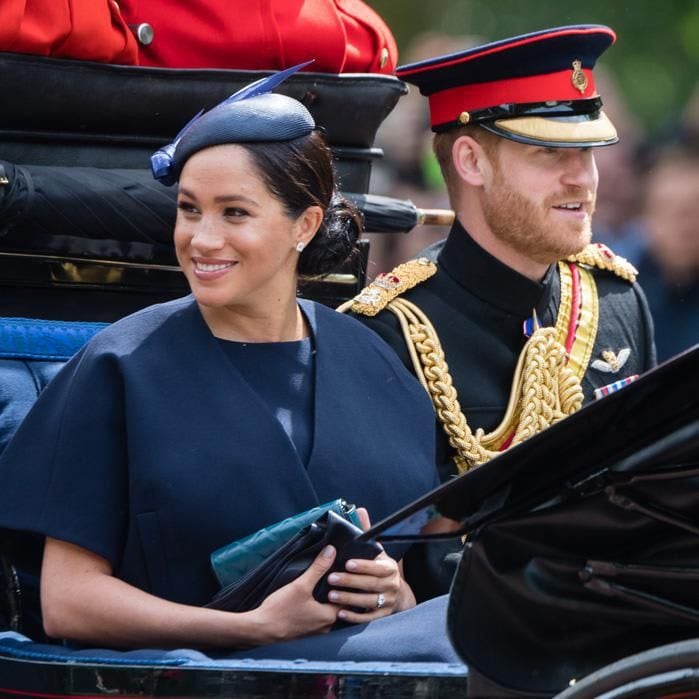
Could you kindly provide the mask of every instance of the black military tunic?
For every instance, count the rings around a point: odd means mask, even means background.
[[[527,340],[522,324],[536,312],[541,326],[555,325],[561,296],[561,280],[557,265],[552,266],[541,282],[534,282],[505,265],[481,248],[456,222],[437,257],[437,270],[435,275],[400,295],[419,307],[431,321],[441,342],[462,410],[471,429],[483,428],[487,434],[498,425],[504,416],[519,355]],[[651,318],[641,287],[608,271],[592,268],[599,299],[598,327],[589,364],[581,382],[586,402],[594,400],[594,390],[653,368],[656,362]],[[390,344],[410,369],[412,364],[398,320],[391,311],[383,310],[373,317],[355,314]],[[433,560],[429,567],[440,580],[416,591],[420,599],[447,591],[454,566],[443,567],[443,547],[429,543],[427,553]],[[444,481],[456,472],[452,458],[455,453],[442,426],[438,424],[437,461]],[[610,366],[601,353],[611,351],[619,360],[617,366]]]

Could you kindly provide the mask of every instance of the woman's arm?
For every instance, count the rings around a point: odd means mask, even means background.
[[[330,546],[318,556],[308,570],[296,580],[268,597],[259,608],[245,613],[232,613],[180,604],[158,598],[114,577],[109,563],[103,558],[81,547],[56,539],[46,538],[41,577],[41,602],[45,631],[51,637],[68,639],[84,643],[124,647],[174,647],[183,646],[230,648],[243,648],[267,644],[328,631],[336,621],[339,607],[314,601],[312,594],[313,588],[330,567],[335,557],[335,550]]]

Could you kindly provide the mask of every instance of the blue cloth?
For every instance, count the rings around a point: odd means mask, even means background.
[[[296,342],[245,343],[220,340],[221,345],[248,384],[260,397],[278,420],[294,445],[302,463],[306,466],[311,450],[313,437],[314,383],[314,352],[310,337]]]
[[[354,320],[310,301],[299,301],[310,327],[316,349],[316,386],[313,445],[306,469],[281,425],[230,362],[205,323],[192,296],[148,308],[105,328],[72,359],[46,387],[0,459],[0,527],[56,537],[81,546],[107,559],[120,579],[166,599],[200,606],[218,590],[208,559],[211,551],[278,520],[339,497],[366,507],[375,522],[435,486],[433,412],[426,394],[382,340]]]
[[[60,369],[65,361],[75,354],[84,344],[100,330],[106,327],[105,323],[68,322],[51,320],[20,318],[0,318],[0,451],[1,453],[40,393]]]
[[[17,359],[0,359],[0,453],[2,452],[43,389],[58,372],[64,364],[60,361],[28,361]]]
[[[447,597],[438,597],[413,609],[360,626],[353,626],[313,638],[306,638],[247,651],[223,654],[207,653],[189,648],[171,650],[151,649],[124,651],[101,648],[70,649],[63,646],[32,642],[24,636],[11,632],[0,632],[0,657],[47,662],[139,666],[157,666],[193,667],[236,671],[277,670],[281,672],[325,672],[363,674],[367,673],[422,676],[465,676],[469,671],[453,651],[445,632]]]
[[[326,661],[331,660],[366,662],[378,661],[435,662],[462,663],[449,641],[446,630],[447,594],[424,602],[412,609],[365,624],[347,626],[323,635],[318,635],[231,654],[226,657],[261,659],[292,659],[296,658]]]
[[[69,359],[90,339],[108,324],[105,323],[89,322],[72,322],[52,320],[19,318],[0,318],[0,358],[11,358],[60,361]]]

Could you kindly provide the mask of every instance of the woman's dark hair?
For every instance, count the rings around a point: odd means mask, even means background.
[[[332,158],[332,153],[322,132],[315,130],[308,135],[289,141],[257,143],[239,143],[248,152],[259,174],[272,194],[280,200],[289,216],[295,218],[310,206],[319,205],[325,214],[318,232],[299,257],[298,274],[314,276],[323,275],[338,269],[356,254],[356,241],[362,229],[362,220],[359,211],[336,191],[336,178]]]

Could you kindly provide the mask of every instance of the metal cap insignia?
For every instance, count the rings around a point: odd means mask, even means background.
[[[581,94],[584,93],[588,85],[588,80],[586,75],[582,69],[582,64],[580,60],[577,59],[572,62],[573,72],[571,78],[572,83],[575,88],[579,90]]]

